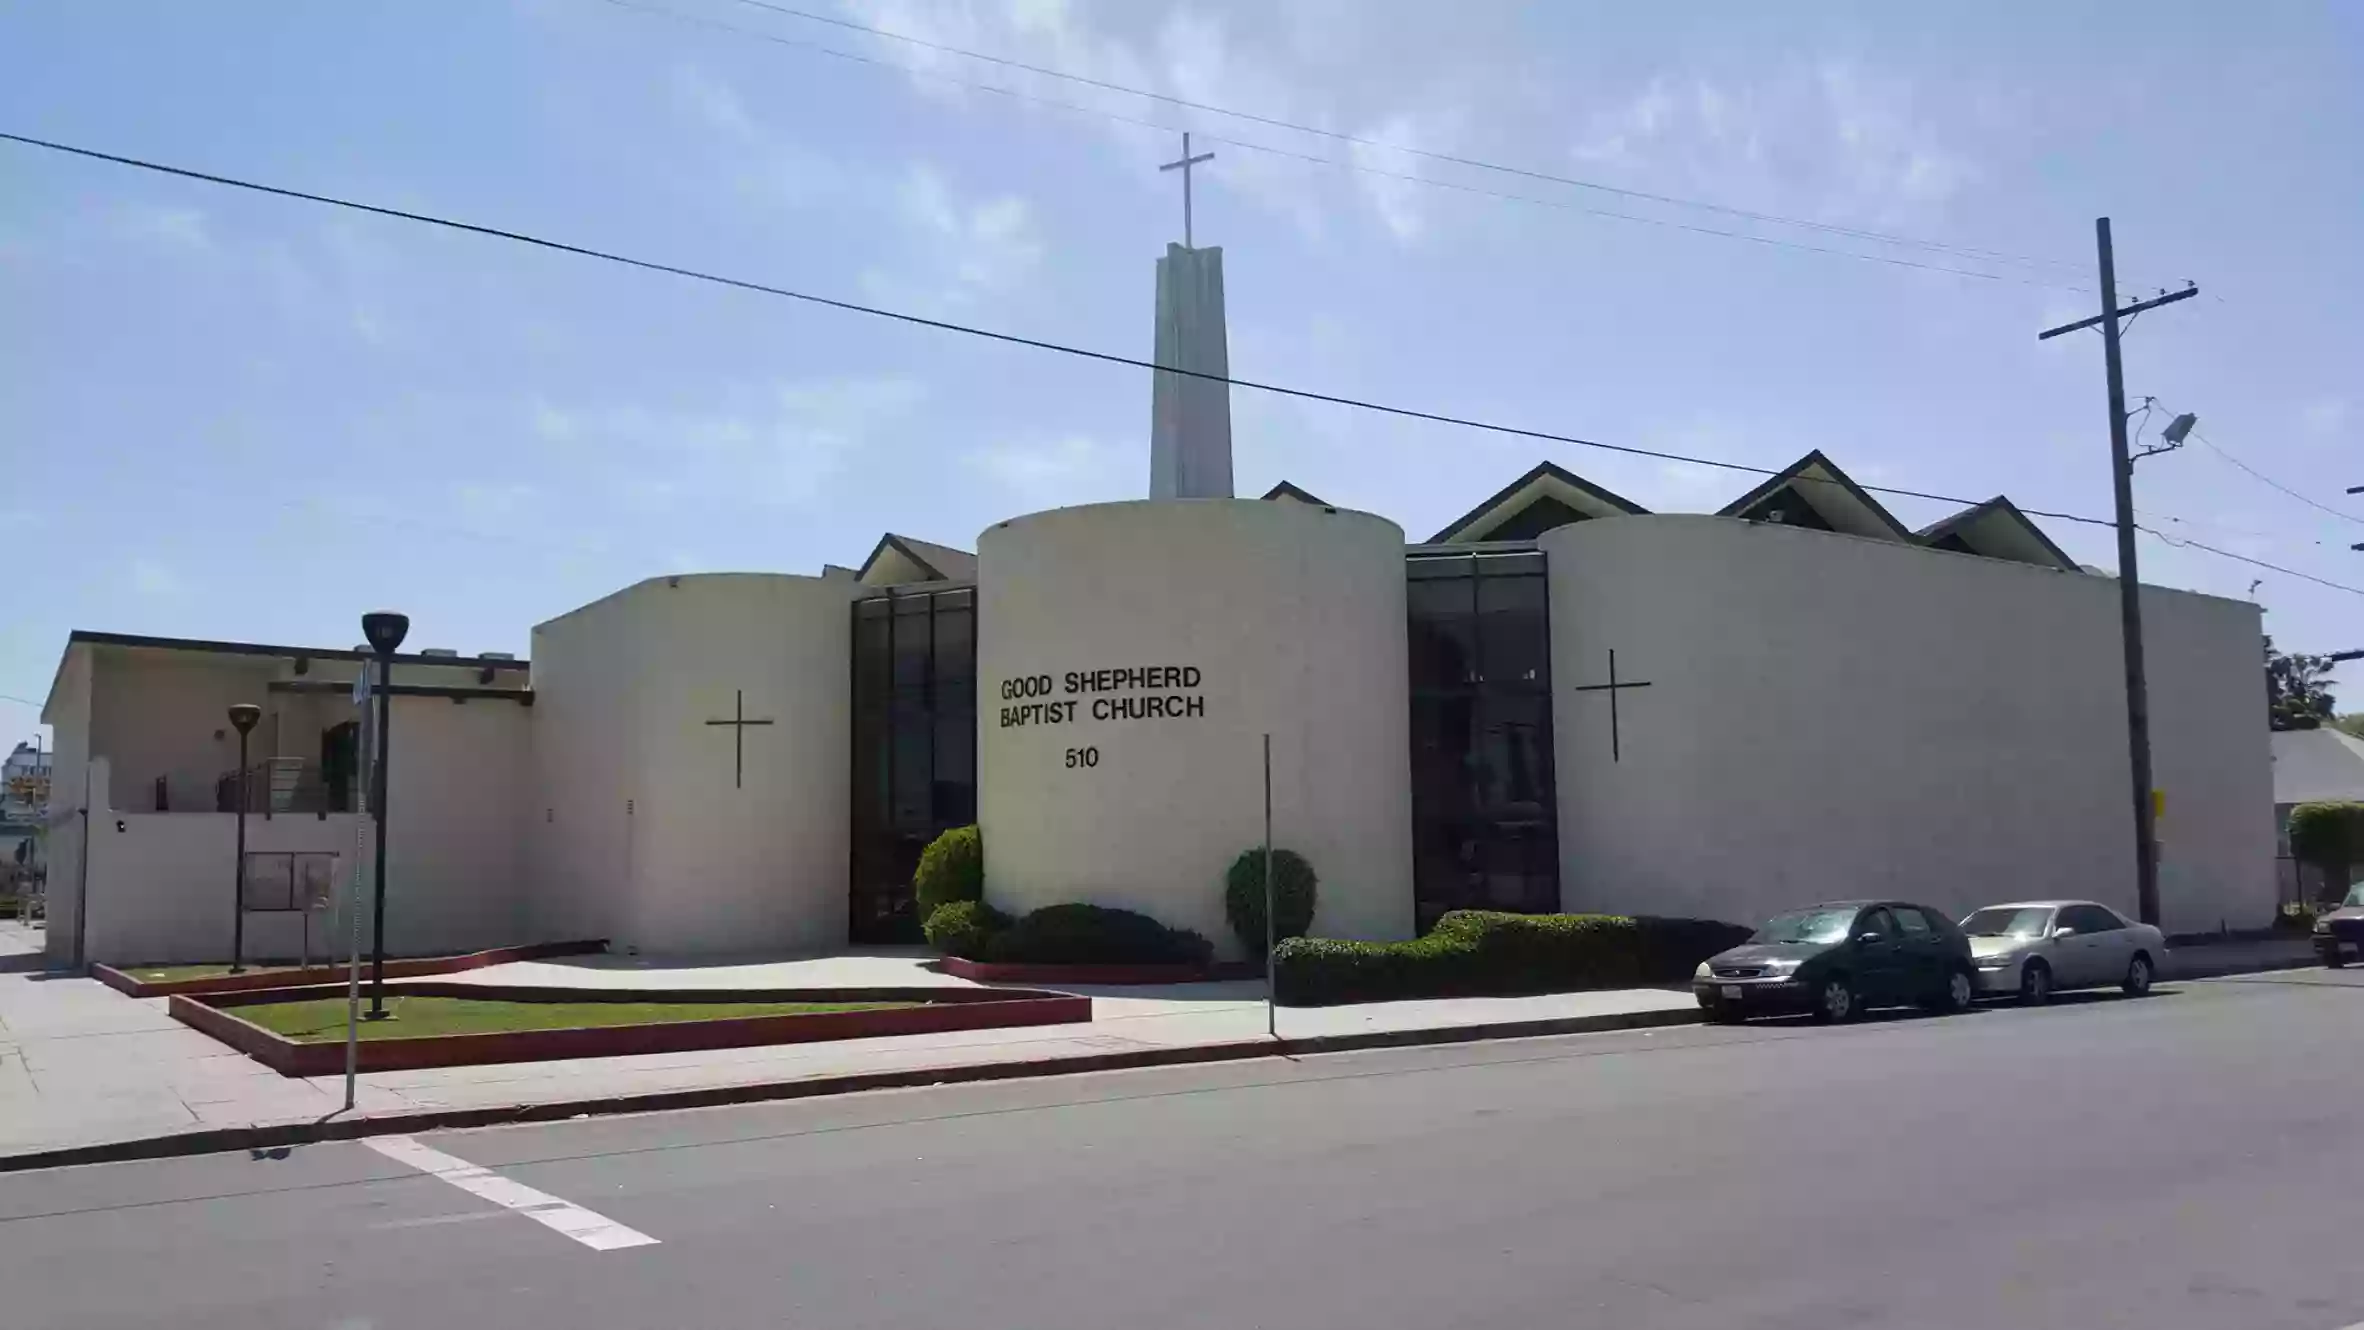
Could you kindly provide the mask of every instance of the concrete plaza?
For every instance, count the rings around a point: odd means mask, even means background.
[[[133,999],[86,978],[38,969],[39,937],[7,924],[0,933],[0,1165],[49,1152],[241,1129],[571,1104],[593,1112],[604,1101],[701,1092],[723,1097],[790,1085],[807,1093],[849,1078],[977,1079],[1108,1065],[1271,1055],[1260,984],[1252,981],[1137,988],[1078,988],[1095,998],[1091,1023],[632,1056],[370,1073],[358,1077],[355,1114],[344,1114],[342,1077],[286,1078],[169,1017],[164,999]],[[1697,1014],[1688,990],[1636,989],[1521,997],[1416,1001],[1277,1011],[1278,1032],[1292,1051],[1691,1022]],[[447,981],[650,987],[973,985],[925,968],[922,955],[911,953],[674,966],[622,956],[515,963],[447,977]]]

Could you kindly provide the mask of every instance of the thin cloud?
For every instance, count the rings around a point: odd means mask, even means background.
[[[211,251],[215,246],[205,212],[193,207],[136,203],[120,205],[114,213],[115,226],[120,233],[134,240],[185,251]]]
[[[127,569],[126,576],[131,589],[140,595],[155,598],[175,598],[185,593],[185,583],[172,567],[156,559],[138,556],[132,560]]]
[[[934,166],[923,164],[912,166],[896,195],[896,212],[908,245],[900,261],[874,268],[864,274],[864,286],[875,298],[907,301],[941,314],[969,306],[979,297],[1013,290],[1037,271],[1046,248],[1029,201],[1008,193],[978,200],[961,197]]]
[[[1005,441],[972,451],[962,460],[971,470],[1024,503],[1044,507],[1132,496],[1146,481],[1145,454],[1081,434],[1046,439]]]
[[[1978,168],[1923,106],[1928,98],[1908,79],[1870,72],[1847,60],[1824,60],[1729,76],[1689,69],[1654,73],[1639,87],[1584,116],[1569,153],[1581,167],[1615,169],[1621,183],[1827,219],[1879,224],[1928,213],[1959,197],[1979,176]]]

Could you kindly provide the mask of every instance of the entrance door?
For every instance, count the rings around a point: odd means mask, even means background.
[[[357,812],[353,794],[356,788],[354,779],[358,762],[358,721],[347,721],[321,731],[320,767],[329,812]]]

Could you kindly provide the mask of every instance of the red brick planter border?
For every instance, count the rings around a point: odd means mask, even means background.
[[[626,1055],[902,1035],[941,1031],[1089,1022],[1093,1016],[1089,997],[1018,989],[898,988],[832,989],[583,989],[452,983],[416,983],[403,986],[403,994],[575,1002],[918,1001],[928,1005],[880,1010],[733,1018],[626,1026],[364,1040],[358,1044],[358,1069],[372,1071]],[[296,1042],[233,1014],[237,1006],[342,995],[343,986],[314,986],[170,997],[170,1015],[292,1078],[342,1072],[345,1054],[343,1042]]]
[[[1263,977],[1260,965],[1243,962],[1226,962],[1207,967],[1156,964],[1112,965],[993,963],[946,956],[937,965],[942,972],[975,982],[1057,985],[1100,985],[1113,986],[1170,984]]]
[[[90,974],[104,983],[131,996],[143,998],[181,994],[202,994],[299,987],[345,982],[345,966],[316,966],[164,981],[142,981],[124,969],[95,963]],[[532,944],[446,956],[389,959],[384,966],[388,979],[450,974],[511,962],[606,952],[605,939]]]

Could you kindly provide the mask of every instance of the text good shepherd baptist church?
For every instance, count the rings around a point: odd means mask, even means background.
[[[1001,682],[1000,727],[1076,723],[1081,694],[1093,694],[1087,714],[1094,721],[1204,717],[1205,697],[1197,691],[1202,677],[1198,666],[1123,666],[1118,668],[1020,675]],[[1017,701],[1051,695],[1055,691],[1069,696],[1062,700]]]

